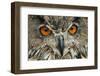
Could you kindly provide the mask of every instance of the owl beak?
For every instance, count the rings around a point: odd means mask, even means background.
[[[61,55],[62,56],[63,56],[64,44],[64,37],[62,36],[58,36],[57,39],[58,44],[57,47]]]

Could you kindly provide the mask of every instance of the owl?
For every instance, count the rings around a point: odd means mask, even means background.
[[[65,16],[59,16],[37,15],[28,15],[28,59],[31,60],[48,60],[65,59],[80,59],[87,58],[88,48],[88,18],[86,17],[81,17]]]

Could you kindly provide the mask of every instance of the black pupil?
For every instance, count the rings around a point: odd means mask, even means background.
[[[73,30],[73,26],[72,28],[69,29],[72,30]]]
[[[48,30],[48,28],[43,29],[47,32]]]

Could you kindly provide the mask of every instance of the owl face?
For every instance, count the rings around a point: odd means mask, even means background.
[[[87,23],[86,25],[87,18],[78,17],[74,17],[58,16],[35,16],[29,15],[29,27],[28,31],[29,37],[28,35],[29,41],[29,52],[28,50],[29,59],[34,60],[40,60],[57,59],[68,59],[83,58],[87,58],[87,31],[86,33],[87,29]],[[84,22],[81,22],[82,21]]]

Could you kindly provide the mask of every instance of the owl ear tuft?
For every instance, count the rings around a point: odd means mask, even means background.
[[[74,17],[73,21],[71,22],[74,22],[79,23],[80,17]]]
[[[37,16],[40,21],[41,24],[45,22],[44,17],[45,16]]]

